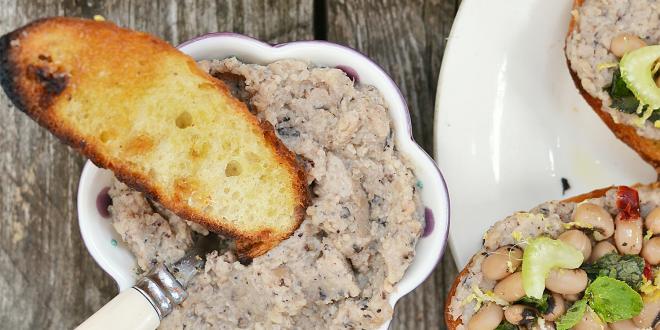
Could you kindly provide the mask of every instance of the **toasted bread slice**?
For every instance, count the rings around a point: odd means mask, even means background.
[[[81,152],[99,166],[112,170],[121,181],[142,192],[182,217],[201,224],[212,230],[236,238],[239,257],[252,258],[264,253],[291,234],[301,223],[308,200],[305,176],[293,155],[275,135],[271,125],[260,121],[250,113],[245,105],[233,97],[225,85],[201,70],[194,60],[163,41],[147,34],[120,28],[111,23],[69,18],[51,18],[36,21],[0,38],[0,80],[6,93],[17,107],[68,144]]]
[[[451,330],[459,329],[462,325],[465,325],[461,317],[454,317],[451,308],[452,301],[456,295],[458,287],[464,284],[470,275],[481,272],[481,265],[477,265],[479,257],[483,257],[482,253],[486,251],[485,246],[474,255],[468,263],[457,276],[451,287],[447,297],[444,311],[445,321],[448,329]],[[604,197],[608,191],[615,187],[609,187],[605,188],[599,189],[563,200],[560,202],[573,203],[578,203],[590,199]],[[636,189],[641,189],[656,190],[660,189],[660,182],[656,182],[648,185],[643,185],[637,184],[632,187]],[[497,223],[499,224],[516,221],[512,218],[507,218]],[[508,237],[512,236],[509,232],[501,237]],[[548,231],[553,229],[546,228],[541,231]]]
[[[577,74],[571,67],[570,62],[567,57],[568,67],[575,85],[590,106],[615,135],[619,139],[625,143],[639,154],[639,156],[655,168],[660,175],[660,140],[654,140],[637,134],[637,129],[633,126],[622,123],[616,123],[610,114],[603,109],[602,101],[589,94],[583,87]],[[577,27],[576,16],[574,15],[570,20],[567,38],[572,34]],[[582,4],[584,0],[574,0],[574,9],[577,10]]]

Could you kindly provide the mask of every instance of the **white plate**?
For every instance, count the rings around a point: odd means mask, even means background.
[[[446,179],[452,202],[450,244],[458,267],[463,267],[480,246],[483,233],[495,222],[516,211],[527,210],[544,201],[563,198],[561,178],[566,178],[571,186],[565,196],[575,195],[610,185],[655,181],[655,171],[614,136],[578,93],[569,74],[563,50],[573,0],[525,0],[513,1],[465,0],[461,5],[449,38],[439,79],[435,118],[435,157]]]

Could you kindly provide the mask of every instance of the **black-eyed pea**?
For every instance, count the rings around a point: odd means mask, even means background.
[[[543,314],[543,318],[547,321],[554,321],[564,314],[566,310],[566,305],[564,300],[561,295],[556,293],[552,293],[552,295],[548,299],[548,310]]]
[[[646,229],[651,231],[656,235],[660,234],[660,207],[658,207],[654,209],[646,216],[645,223]],[[660,80],[660,76],[658,76],[656,83]]]
[[[615,221],[616,230],[615,228],[614,238],[617,249],[620,253],[630,255],[636,255],[640,253],[643,245],[643,235],[642,222],[641,218],[631,219],[623,219],[620,212]]]
[[[576,222],[582,225],[586,225],[594,230],[593,236],[596,241],[600,241],[608,238],[612,236],[614,232],[614,222],[611,214],[602,207],[591,203],[578,204],[572,215],[572,221]]]
[[[576,248],[583,254],[584,260],[588,260],[592,252],[592,248],[591,241],[588,236],[581,231],[582,230],[573,229],[565,232],[559,235],[558,239]]]
[[[653,299],[649,297],[643,297],[644,305],[641,312],[636,316],[631,319],[635,324],[637,326],[641,328],[649,328],[654,325],[654,323],[660,316],[660,299]]]
[[[478,312],[474,314],[468,322],[467,327],[468,330],[493,330],[502,322],[503,318],[503,308],[492,302],[481,307]]]
[[[612,330],[637,330],[639,329],[634,323],[632,320],[628,319],[629,320],[616,321],[618,322],[610,323],[609,325]]]
[[[552,330],[556,329],[555,323],[553,322],[547,321],[542,323],[540,322],[535,323],[529,326],[528,327],[529,330]]]
[[[491,280],[498,281],[513,273],[518,268],[522,261],[523,251],[516,247],[501,247],[487,256],[482,264],[482,272],[485,278]]]
[[[646,42],[637,36],[633,34],[627,33],[622,33],[612,38],[610,46],[610,51],[616,56],[620,58],[624,56],[627,53],[646,46]]]
[[[504,312],[504,316],[506,320],[510,323],[514,325],[528,325],[535,321],[537,316],[537,312],[535,309],[528,306],[518,304],[507,307]]]
[[[611,253],[618,253],[617,249],[616,248],[613,244],[608,241],[601,241],[596,244],[593,248],[591,255],[588,261],[590,262],[594,262],[596,261],[605,255]]]
[[[517,301],[525,296],[525,292],[523,288],[522,279],[522,272],[517,272],[508,276],[500,281],[495,285],[494,290],[495,295],[504,300],[511,303]]]
[[[571,329],[576,330],[601,330],[610,329],[608,325],[604,322],[589,308],[587,308],[581,320]]]
[[[588,282],[588,277],[585,271],[581,269],[552,269],[546,279],[546,288],[553,292],[561,294],[578,294],[585,290]]]
[[[640,255],[650,264],[654,266],[658,265],[660,262],[660,236],[651,238],[650,240],[644,242],[642,250]]]

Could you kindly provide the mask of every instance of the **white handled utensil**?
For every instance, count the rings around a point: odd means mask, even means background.
[[[204,267],[206,254],[219,246],[217,241],[207,236],[198,239],[193,248],[180,260],[169,266],[159,263],[152,269],[132,287],[123,291],[75,329],[82,330],[102,330],[107,329],[120,330],[124,329],[139,330],[152,330],[157,328],[163,318],[170,314],[175,306],[183,302],[188,297],[185,289],[192,278],[198,271]]]

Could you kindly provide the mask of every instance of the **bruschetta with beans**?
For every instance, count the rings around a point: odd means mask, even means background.
[[[651,185],[630,187],[624,186],[606,188],[566,200],[546,202],[527,212],[516,213],[494,224],[483,237],[483,246],[457,277],[450,292],[445,310],[447,329],[490,330],[539,329],[653,329],[660,330],[660,182]]]
[[[660,2],[655,0],[576,0],[566,42],[565,51],[570,71],[576,86],[592,108],[617,137],[632,148],[658,171],[660,166]]]

